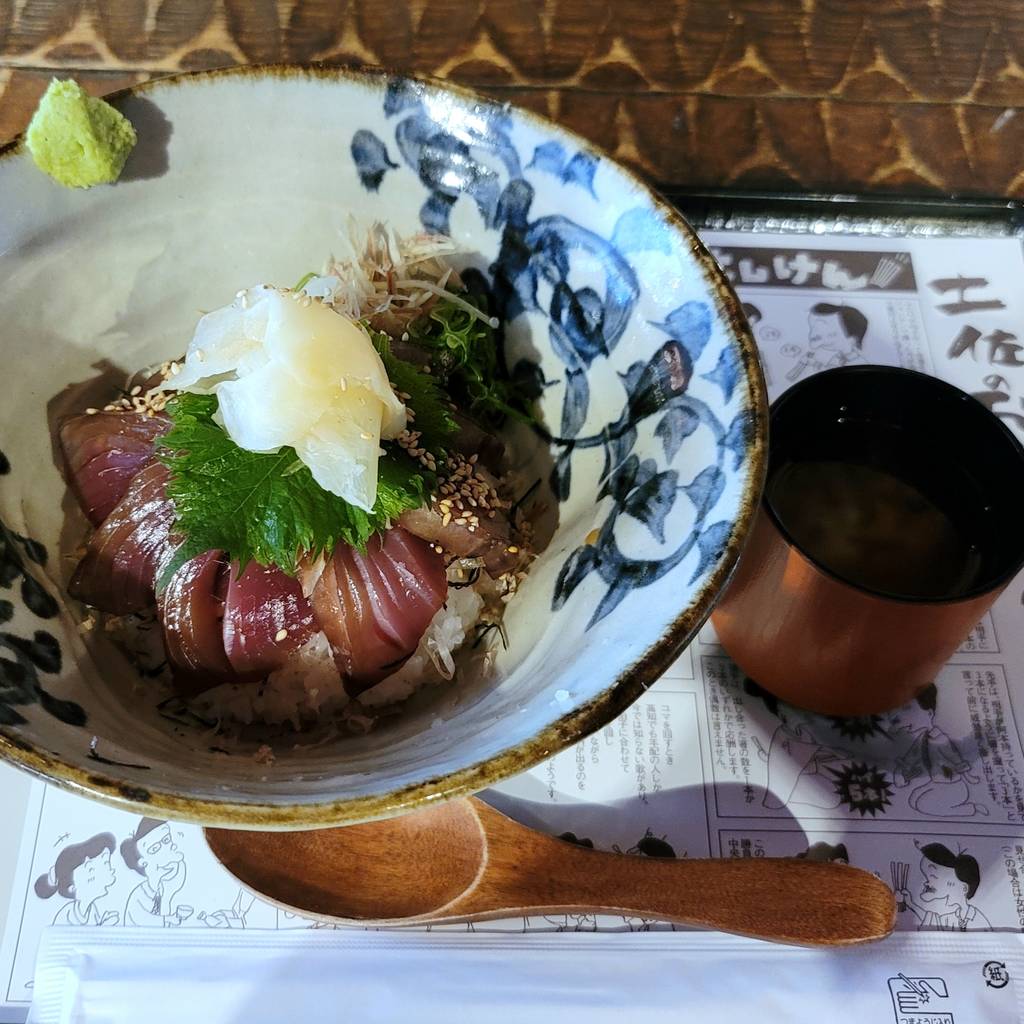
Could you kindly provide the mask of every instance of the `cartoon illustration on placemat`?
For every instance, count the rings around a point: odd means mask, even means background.
[[[868,328],[868,319],[862,311],[851,305],[820,302],[812,306],[808,313],[808,337],[806,350],[792,343],[783,348],[782,354],[796,357],[794,364],[785,376],[790,383],[795,382],[806,373],[813,373],[826,369],[866,362],[863,352],[865,338]]]
[[[746,694],[760,698],[764,706],[780,722],[770,737],[767,750],[755,736],[754,743],[767,767],[767,783],[761,805],[772,810],[794,805],[805,805],[827,810],[843,807],[862,816],[884,813],[891,803],[892,790],[887,773],[865,759],[863,742],[883,733],[880,717],[875,716],[847,719],[825,717],[787,705],[765,691],[753,680],[746,678],[742,687]]]
[[[247,915],[255,903],[256,896],[240,888],[237,896],[230,909],[220,910],[210,912],[200,911],[196,918],[208,927],[215,928],[245,928],[247,924]]]
[[[34,892],[42,899],[49,899],[58,894],[67,901],[57,912],[53,920],[54,925],[110,925],[118,923],[119,914],[114,910],[100,911],[98,904],[114,885],[117,878],[110,858],[116,846],[114,836],[108,832],[98,834],[83,842],[66,846],[57,857],[49,871],[35,879]]]
[[[938,689],[932,684],[893,718],[914,738],[912,744],[896,762],[892,779],[897,788],[912,787],[908,796],[909,807],[921,814],[939,818],[975,816],[989,816],[989,810],[985,805],[971,800],[971,786],[979,783],[979,776],[971,771],[971,765],[958,745],[935,722]]]
[[[825,841],[817,841],[810,844],[805,851],[796,854],[797,859],[805,859],[817,862],[850,864],[850,859],[847,847],[845,843],[832,844]]]
[[[893,866],[894,880],[903,884],[897,891],[898,909],[902,912],[912,912],[918,921],[917,928],[923,930],[966,931],[970,929],[988,929],[992,926],[983,912],[972,902],[981,881],[980,867],[976,858],[963,850],[955,852],[941,842],[915,843],[921,853],[920,870],[922,878],[916,897],[908,886],[909,865],[897,864]]]
[[[717,812],[724,817],[748,816],[752,813],[813,819],[977,822],[1020,824],[1024,818],[1024,757],[1014,722],[1007,675],[1001,665],[950,664],[910,703],[889,713],[845,718],[815,714],[786,704],[761,688],[726,657],[705,654],[699,659],[705,684]]]
[[[813,828],[763,829],[748,826],[719,832],[719,855],[730,858],[759,857],[788,857],[852,865],[870,872],[891,887],[896,897],[896,928],[903,931],[980,930],[992,928],[1017,932],[1024,927],[1024,906],[1017,908],[1024,881],[1024,844],[1015,836],[919,836],[893,828],[883,818],[876,827],[834,828],[819,830]]]
[[[327,929],[337,930],[340,926],[327,921],[304,916],[292,911],[280,909],[278,913],[278,928],[321,930]]]
[[[764,317],[759,307],[750,302],[742,302],[742,311],[747,320],[752,332],[757,336],[757,329],[759,324]]]
[[[785,705],[747,677],[742,686],[746,694],[760,698],[768,712],[778,719],[778,724],[771,736],[766,749],[756,735],[753,740],[761,760],[767,764],[767,785],[761,801],[765,808],[780,809],[791,804],[807,804],[825,809],[837,808],[840,802],[837,795],[822,788],[820,783],[825,768],[838,760],[836,753],[822,744],[812,730],[819,720],[817,716]]]
[[[544,915],[542,920],[548,924],[554,926],[556,931],[563,932],[597,931],[597,920],[595,914],[579,913],[568,913],[557,915]],[[530,918],[525,918],[524,922],[529,922]],[[528,925],[524,925],[524,932],[528,926]]]
[[[893,790],[888,773],[873,765],[862,762],[853,762],[838,768],[828,768],[827,772],[832,776],[832,783],[839,800],[839,805],[844,806],[852,813],[857,813],[862,818],[868,815],[873,817],[885,813],[892,803]]]
[[[623,850],[616,844],[612,844],[612,849],[617,853],[625,853],[633,855],[639,855],[656,858],[677,858],[674,847],[669,843],[664,835],[660,837],[654,835],[649,826],[635,845]],[[682,856],[686,857],[685,850]]]
[[[193,907],[177,903],[177,897],[186,880],[187,868],[183,854],[175,843],[171,829],[167,821],[143,817],[132,834],[120,844],[121,855],[128,868],[143,877],[143,881],[133,889],[126,903],[123,921],[127,925],[166,927],[178,927],[193,914]]]
[[[658,927],[660,923],[656,920],[642,917],[632,916],[624,916],[623,921],[631,932],[648,932],[654,930],[660,930]]]
[[[575,845],[590,849],[595,849],[593,840],[588,837],[578,837],[572,830],[558,834],[558,838]]]

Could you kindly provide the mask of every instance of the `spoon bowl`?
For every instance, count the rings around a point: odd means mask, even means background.
[[[892,932],[895,919],[894,895],[877,877],[857,868],[798,859],[654,859],[594,851],[527,829],[477,799],[466,799],[372,823],[302,832],[205,830],[205,838],[215,856],[242,885],[274,903],[294,911],[353,925],[410,925],[560,913],[598,912],[656,919],[795,944],[821,946],[849,945],[880,939]]]

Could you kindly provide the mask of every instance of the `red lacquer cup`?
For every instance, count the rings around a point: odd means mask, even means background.
[[[1024,563],[1024,449],[1000,420],[973,398],[934,377],[891,367],[859,366],[825,371],[795,385],[773,404],[770,417],[768,483],[747,544],[712,620],[722,645],[741,669],[767,691],[795,706],[836,716],[878,713],[904,705],[928,685]],[[971,568],[958,586],[940,596],[922,596],[911,586],[899,593],[855,581],[797,542],[782,515],[781,471],[797,463],[825,459],[875,467],[908,483],[946,513],[971,540]]]

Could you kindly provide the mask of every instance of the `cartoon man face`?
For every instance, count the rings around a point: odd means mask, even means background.
[[[834,353],[853,356],[858,350],[858,339],[854,335],[848,334],[839,313],[817,314],[813,312],[808,315],[809,327],[809,343],[812,350],[823,349]]]
[[[171,877],[175,872],[179,863],[183,860],[183,853],[176,847],[169,824],[164,824],[151,832],[139,841],[140,855],[147,877],[154,883]]]
[[[925,880],[921,892],[921,903],[933,905],[939,913],[951,911],[955,909],[964,910],[968,903],[968,885],[958,879],[953,868],[939,865],[924,857],[921,862],[921,870]]]
[[[913,734],[922,730],[929,730],[934,726],[935,709],[920,706],[917,702],[911,702],[910,704],[888,714],[887,719],[888,726],[892,731],[904,730]]]
[[[73,871],[74,896],[76,901],[82,904],[91,904],[107,893],[113,885],[116,877],[108,850],[101,850],[95,857],[87,858]]]

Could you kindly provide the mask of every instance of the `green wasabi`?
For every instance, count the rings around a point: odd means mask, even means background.
[[[116,181],[137,138],[134,128],[124,116],[103,100],[90,96],[74,81],[53,79],[41,100],[26,132],[27,145],[37,166],[61,185],[84,188]]]

